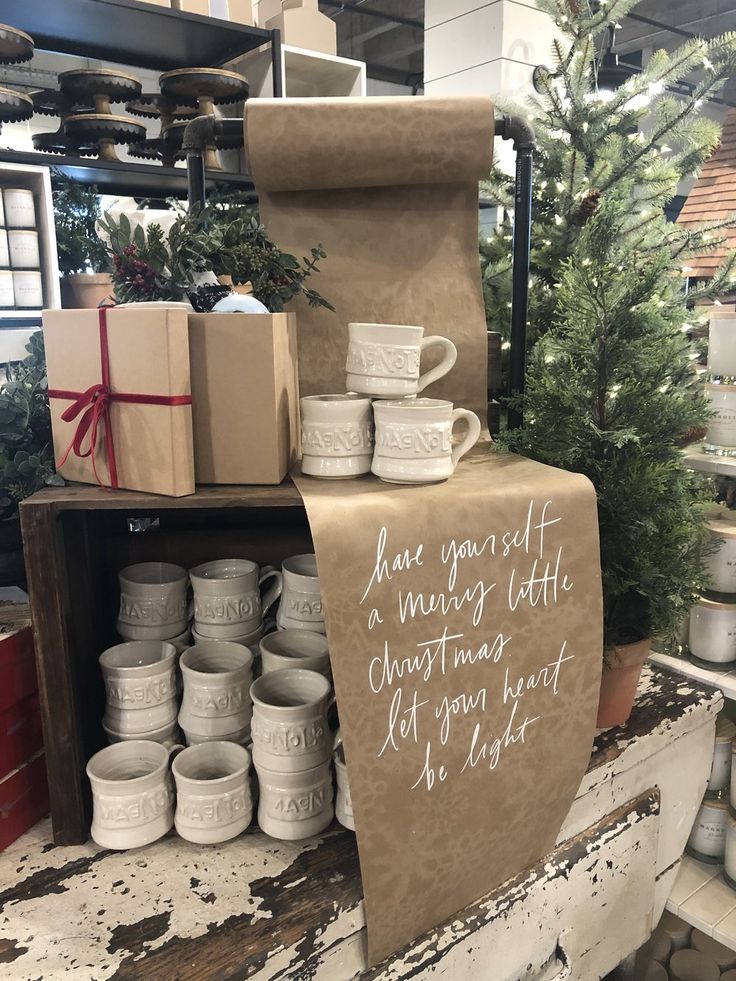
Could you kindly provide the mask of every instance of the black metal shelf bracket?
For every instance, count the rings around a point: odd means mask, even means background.
[[[509,395],[523,396],[526,370],[526,334],[528,311],[528,294],[530,259],[533,173],[533,155],[536,143],[533,127],[523,117],[503,115],[495,120],[495,134],[503,139],[512,141],[516,152],[516,167],[514,200],[512,298],[509,375]],[[521,408],[508,408],[508,428],[520,428],[523,422],[523,414]]]

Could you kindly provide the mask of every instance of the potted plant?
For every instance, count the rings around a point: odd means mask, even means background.
[[[567,41],[555,40],[555,64],[534,74],[538,96],[524,109],[537,133],[539,170],[535,192],[530,287],[530,347],[525,396],[515,402],[524,412],[523,428],[504,434],[505,446],[549,465],[585,474],[595,486],[598,500],[604,617],[602,686],[598,722],[601,727],[624,723],[632,710],[638,678],[653,637],[674,642],[680,624],[706,581],[698,554],[703,538],[703,506],[710,496],[700,477],[684,467],[680,447],[708,419],[708,408],[693,371],[694,354],[687,336],[694,323],[687,304],[720,294],[733,274],[734,256],[730,256],[711,281],[686,296],[683,290],[687,252],[712,248],[723,222],[697,229],[667,222],[664,205],[675,196],[680,179],[696,170],[719,140],[718,127],[698,113],[701,103],[735,72],[736,46],[733,36],[687,41],[678,51],[654,53],[647,66],[613,91],[599,91],[595,59],[598,37],[631,7],[630,0],[612,0],[606,5],[571,4],[568,0],[540,0]],[[481,247],[489,319],[502,325],[510,295],[510,228],[504,223]],[[490,182],[501,202],[509,200],[510,181],[494,173]],[[697,82],[674,97],[673,86],[696,71]]]
[[[62,274],[61,286],[63,307],[68,308],[95,308],[111,296],[111,281],[107,252],[96,231],[96,222],[100,215],[99,195],[96,185],[84,185],[71,179],[57,175],[55,182],[59,182],[54,194],[54,211],[59,267]]]
[[[26,347],[29,353],[23,361],[6,366],[6,380],[0,387],[0,585],[23,585],[25,578],[18,506],[21,500],[47,485],[63,485],[64,481],[55,472],[42,331],[32,334]]]

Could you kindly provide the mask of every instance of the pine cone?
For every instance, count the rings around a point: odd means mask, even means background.
[[[572,214],[571,219],[572,223],[579,226],[584,226],[596,211],[600,201],[601,195],[600,191],[594,190],[589,193],[581,202],[577,210]]]

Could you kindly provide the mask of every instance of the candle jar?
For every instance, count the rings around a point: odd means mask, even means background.
[[[11,229],[7,234],[10,264],[15,269],[29,269],[38,270],[40,266],[39,235],[35,230],[17,229]]]
[[[708,346],[708,380],[719,381],[725,384],[736,384],[736,312],[730,308],[722,307],[715,307],[710,316]]]
[[[728,456],[736,456],[736,385],[718,384],[705,384],[704,393],[709,402],[713,414],[708,423],[706,439],[703,445],[704,452],[711,455]]]
[[[718,545],[717,549],[705,556],[703,562],[704,570],[709,576],[711,580],[711,586],[708,591],[709,595],[732,602],[736,601],[736,523],[725,516],[712,519],[706,523],[712,542]]]
[[[726,834],[728,814],[728,807],[727,800],[722,798],[722,791],[704,798],[687,842],[686,851],[700,861],[712,864],[720,863],[724,857],[726,845]]]
[[[13,273],[8,269],[0,271],[0,309],[13,309],[15,306],[15,298],[13,280]]]
[[[693,661],[709,668],[728,669],[736,664],[736,604],[726,603],[701,597],[697,603],[690,609],[689,644],[690,656]]]
[[[730,720],[722,717],[717,720],[713,760],[711,772],[708,784],[708,791],[721,791],[729,787],[731,776],[733,738],[736,733],[736,728]]]
[[[15,188],[5,187],[2,192],[4,207],[4,224],[9,228],[36,229],[36,217],[33,191],[25,188]]]
[[[15,306],[19,308],[28,308],[41,309],[43,305],[43,296],[42,279],[40,271],[27,270],[12,272]]]

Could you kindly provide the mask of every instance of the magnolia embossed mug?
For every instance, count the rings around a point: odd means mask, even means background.
[[[329,678],[330,674],[330,663],[328,642],[325,636],[316,632],[298,629],[284,629],[268,634],[260,640],[261,663],[263,674],[278,670],[297,668],[315,671]]]
[[[259,786],[258,823],[262,831],[269,836],[283,840],[301,840],[319,833],[329,826],[333,817],[333,789],[332,770],[329,760],[305,771],[287,772],[272,770],[262,766],[256,765]]]
[[[265,633],[266,625],[261,622],[256,629],[251,632],[245,634],[234,636],[228,636],[226,641],[249,647],[257,647],[258,643]],[[196,624],[193,624],[191,634],[194,644],[201,644],[213,639],[203,635],[198,632]]]
[[[370,398],[351,393],[307,396],[300,399],[301,412],[302,472],[307,475],[331,479],[342,479],[359,476],[370,472],[373,447],[373,418]]]
[[[282,573],[268,566],[261,571],[256,563],[245,559],[222,559],[200,565],[190,571],[194,600],[194,620],[198,636],[220,639],[245,636],[254,633],[262,622],[264,616],[280,596],[282,588]],[[261,596],[261,587],[272,579],[272,586]]]
[[[131,738],[148,739],[149,733],[167,729],[176,724],[177,708],[176,648],[173,644],[159,641],[132,641],[109,648],[100,655],[99,659],[106,690],[106,709],[102,725],[121,739]]]
[[[253,655],[248,647],[233,642],[209,641],[191,647],[181,655],[180,661],[183,683],[183,697],[178,719],[189,745],[205,742],[223,740],[244,744],[250,737],[252,708],[249,691],[252,680]]]
[[[349,341],[346,365],[346,387],[349,391],[385,398],[398,398],[417,395],[431,383],[445,376],[453,367],[457,358],[457,349],[449,339],[436,335],[424,337],[424,327],[418,326],[360,323],[349,323]],[[439,364],[420,376],[420,360],[423,351],[435,346],[443,348],[445,353]]]
[[[123,568],[118,575],[120,586],[120,606],[116,631],[126,640],[165,640],[182,634],[188,627],[187,604],[188,575],[185,569],[175,564],[163,562],[146,562]]]
[[[253,706],[252,731],[254,765],[290,773],[309,769],[330,759],[332,749],[330,732],[326,713],[331,700],[331,685],[323,675],[309,670],[291,668],[265,673],[253,683],[250,690]]]
[[[376,426],[376,441],[371,471],[384,481],[393,483],[424,484],[446,480],[451,476],[458,462],[475,444],[480,436],[481,425],[477,415],[469,410],[454,407],[450,401],[425,398],[413,400],[392,400],[375,402],[373,407]],[[459,443],[452,445],[453,427],[460,419],[467,423],[467,433]]]
[[[277,624],[280,629],[292,628],[309,630],[324,633],[325,628],[321,593],[317,569],[316,557],[313,552],[289,557],[282,562],[283,588],[277,616]]]
[[[335,816],[340,824],[355,832],[355,825],[348,778],[348,773],[342,744],[339,744],[333,756],[336,774],[337,794],[335,805]]]
[[[169,767],[170,751],[161,744],[145,740],[132,740],[113,744],[95,754],[88,762],[86,770],[92,789],[93,803],[92,838],[101,847],[118,850],[139,847],[158,840],[170,830],[174,822],[174,798]]]
[[[242,833],[250,824],[253,809],[249,779],[250,755],[245,748],[232,742],[216,741],[193,746],[182,751],[175,759],[172,768],[177,794],[175,817],[176,830],[181,837],[191,842],[209,844],[227,841]]]

